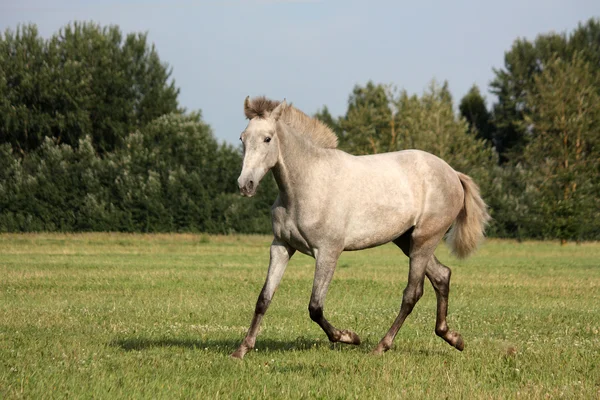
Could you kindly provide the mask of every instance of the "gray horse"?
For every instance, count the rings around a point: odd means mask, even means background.
[[[297,250],[317,259],[309,308],[310,318],[322,328],[330,341],[359,345],[361,340],[353,331],[336,329],[325,317],[323,311],[325,298],[340,254],[346,250],[359,250],[394,242],[410,259],[409,274],[399,313],[390,329],[372,352],[379,354],[389,350],[398,331],[422,294],[425,275],[431,281],[437,296],[436,334],[458,350],[465,348],[460,333],[449,330],[446,320],[451,270],[435,258],[434,251],[448,230],[447,241],[453,253],[462,259],[474,251],[482,237],[489,216],[476,184],[467,176],[454,170],[440,158],[422,151],[410,150],[375,155],[353,156],[337,149],[337,137],[328,127],[291,106],[261,97],[251,99],[247,97],[243,108],[249,123],[241,135],[244,151],[243,166],[238,182],[241,194],[253,197],[261,180],[268,171],[272,170],[280,193],[271,209],[274,238],[270,248],[270,261],[266,281],[258,298],[251,325],[243,341],[232,357],[241,358],[254,347],[260,323],[280,282],[289,260]]]

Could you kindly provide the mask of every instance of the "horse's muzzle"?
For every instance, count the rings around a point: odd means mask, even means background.
[[[258,185],[254,183],[254,181],[253,180],[249,180],[243,184],[238,179],[238,184],[240,191],[241,195],[244,196],[251,197],[255,195],[256,191]]]

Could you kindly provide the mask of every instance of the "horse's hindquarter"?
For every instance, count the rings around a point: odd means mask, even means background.
[[[449,191],[454,193],[462,189],[454,170],[441,160],[433,155],[419,151],[410,150],[370,156],[349,157],[344,172],[344,186],[348,193],[344,204],[348,211],[345,217],[345,250],[355,250],[380,245],[393,240],[412,227],[418,225],[423,217],[430,218],[438,213],[452,214],[442,218],[452,222],[456,215],[453,209],[448,213],[444,203]]]

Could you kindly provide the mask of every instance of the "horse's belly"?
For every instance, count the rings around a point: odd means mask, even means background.
[[[397,238],[412,227],[415,223],[415,219],[412,213],[403,212],[397,209],[379,210],[370,209],[368,213],[364,213],[351,219],[347,224],[345,237],[344,250],[358,250],[378,246],[389,242]]]

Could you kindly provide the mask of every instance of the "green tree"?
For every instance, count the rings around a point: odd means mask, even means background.
[[[389,151],[390,142],[393,141],[394,123],[394,118],[391,107],[391,101],[385,86],[369,81],[365,87],[355,86],[349,98],[346,115],[339,120],[339,125],[342,133],[340,143],[341,148],[355,154],[370,154]]]
[[[158,118],[139,131],[130,134],[124,141],[124,146],[106,157],[108,174],[114,181],[112,188],[112,203],[118,205],[121,220],[116,224],[124,231],[199,231],[216,233],[225,231],[223,216],[217,200],[222,193],[238,193],[236,181],[241,160],[239,152],[227,145],[220,145],[214,138],[209,126],[202,122],[200,114],[194,113],[189,115],[171,114]]]
[[[0,40],[0,143],[9,143],[22,154],[26,153],[40,146],[46,136],[60,143],[76,146],[83,137],[90,135],[97,151],[101,153],[114,150],[125,136],[165,113],[178,112],[177,98],[179,91],[170,78],[171,71],[167,65],[161,62],[154,47],[147,44],[147,34],[128,34],[125,39],[117,26],[103,27],[92,23],[74,23],[66,26],[48,40],[40,38],[35,25],[19,26],[14,34],[8,29]]]
[[[9,144],[2,144],[2,167],[0,173],[0,231],[65,231],[88,230],[109,230],[110,226],[106,208],[109,191],[103,180],[103,162],[95,153],[90,137],[82,138],[75,149],[65,144],[59,145],[47,137],[36,150],[23,156],[14,154]]]
[[[20,153],[39,146],[45,136],[52,136],[52,131],[59,129],[59,123],[53,116],[45,111],[49,103],[55,99],[52,88],[56,76],[51,66],[45,62],[47,51],[44,39],[40,38],[36,26],[20,26],[15,33],[7,30],[4,36],[0,36],[0,143],[11,143]]]
[[[576,52],[580,53],[582,58],[594,65],[600,65],[600,19],[590,19],[587,23],[581,24],[569,35],[552,33],[538,36],[533,42],[523,39],[516,40],[510,51],[505,53],[504,68],[500,69],[494,69],[495,77],[491,84],[491,91],[498,97],[498,101],[493,107],[493,118],[496,128],[494,136],[494,142],[503,162],[509,159],[517,160],[527,142],[527,133],[524,127],[523,120],[529,109],[528,97],[536,88],[535,77],[544,70],[548,62],[552,62],[556,56],[569,60]]]
[[[538,224],[544,237],[557,237],[562,240],[577,239],[590,236],[591,231],[600,232],[599,216],[600,204],[598,198],[600,191],[600,137],[597,132],[600,125],[600,73],[598,66],[588,62],[582,52],[565,59],[558,56],[546,63],[546,68],[534,78],[534,90],[528,93],[526,99],[529,106],[524,116],[522,129],[530,132],[530,139],[524,150],[523,160],[530,173],[530,181],[535,191],[534,215],[539,219]]]
[[[482,96],[479,89],[476,85],[473,85],[467,94],[462,99],[459,106],[459,110],[462,117],[466,120],[469,125],[469,128],[478,138],[483,139],[491,143],[493,142],[494,127],[491,121],[492,116],[491,115],[487,108],[485,100]]]
[[[125,138],[123,146],[101,157],[94,150],[91,137],[82,138],[76,147],[58,143],[47,136],[37,149],[24,155],[16,154],[11,145],[7,143],[0,145],[0,231],[117,231],[140,232],[200,231],[212,233],[268,231],[269,207],[275,198],[268,178],[264,185],[271,196],[267,205],[262,207],[266,199],[262,194],[250,205],[240,203],[236,180],[241,164],[241,155],[238,149],[217,142],[208,126],[202,121],[199,112],[187,115],[171,114],[160,117]],[[239,208],[239,215],[233,212]]]

